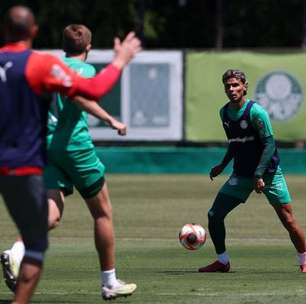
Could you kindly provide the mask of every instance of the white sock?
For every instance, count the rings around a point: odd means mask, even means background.
[[[229,256],[226,251],[224,253],[216,255],[218,256],[218,261],[225,265],[229,262],[230,259]]]
[[[20,264],[24,256],[25,252],[25,247],[22,241],[16,241],[13,245],[11,249],[11,253],[14,258],[16,262]]]
[[[306,263],[306,252],[302,253],[297,253],[298,259],[300,265],[305,265]]]
[[[104,285],[108,287],[112,287],[117,285],[118,283],[117,281],[115,269],[110,269],[112,270],[102,271],[101,270],[101,275],[102,285]]]

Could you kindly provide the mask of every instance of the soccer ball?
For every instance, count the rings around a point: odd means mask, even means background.
[[[179,233],[179,240],[182,246],[189,250],[196,250],[203,246],[206,240],[207,235],[205,230],[201,225],[192,223],[194,224],[185,224],[181,229]]]

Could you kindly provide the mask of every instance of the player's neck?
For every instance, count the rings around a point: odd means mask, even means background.
[[[73,55],[66,53],[66,57],[71,58],[77,59],[81,61],[85,61],[87,57],[85,53],[80,54],[76,55]]]
[[[16,41],[12,39],[11,40],[7,39],[6,42],[6,44],[22,46],[25,48],[32,48],[32,40],[24,40]]]
[[[230,103],[229,104],[232,109],[239,110],[241,109],[247,100],[245,97],[241,97],[243,98],[239,101],[234,101],[236,102],[230,101]]]

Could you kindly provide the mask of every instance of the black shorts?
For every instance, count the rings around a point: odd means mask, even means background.
[[[43,253],[48,248],[48,239],[47,235],[48,229],[48,206],[46,192],[44,185],[43,176],[0,176],[0,192],[3,197],[8,210],[11,216],[16,224],[25,245],[26,251],[38,253]]]

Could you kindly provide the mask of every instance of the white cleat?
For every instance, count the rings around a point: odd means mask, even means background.
[[[4,279],[7,286],[11,291],[15,292],[18,274],[19,272],[20,264],[12,255],[10,250],[5,250],[0,256],[0,261],[2,266],[3,274]]]
[[[136,289],[137,288],[136,284],[132,283],[129,284],[119,280],[118,281],[119,284],[113,287],[111,285],[110,287],[102,286],[102,296],[104,300],[109,300],[114,299],[120,297],[126,297],[132,295]]]

